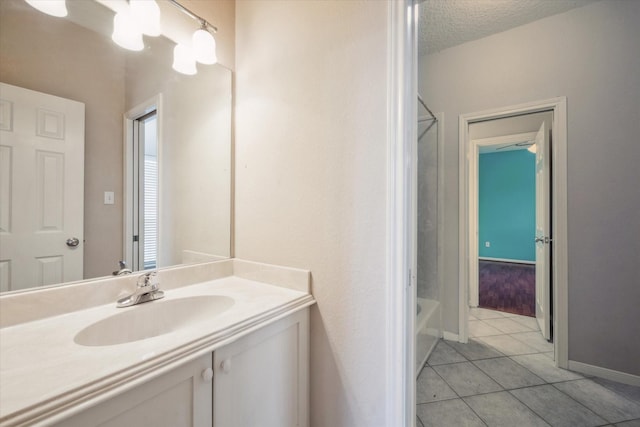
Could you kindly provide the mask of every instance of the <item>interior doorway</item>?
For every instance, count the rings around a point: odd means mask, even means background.
[[[535,132],[491,137],[471,140],[477,154],[471,166],[477,171],[477,183],[471,187],[472,215],[476,220],[477,229],[470,234],[478,236],[477,241],[478,274],[470,274],[470,306],[491,309],[514,314],[535,317],[535,246],[534,242],[535,228],[535,154],[532,150]],[[472,135],[474,130],[475,124],[470,126]],[[500,133],[501,126],[496,129]]]
[[[125,118],[125,209],[124,262],[134,271],[140,271],[158,268],[159,263],[159,227],[160,221],[159,214],[160,184],[161,132],[162,112],[161,97],[157,96],[147,101],[126,113]]]
[[[566,280],[567,274],[566,249],[566,101],[563,97],[550,100],[460,116],[460,241],[460,285],[459,292],[460,328],[459,341],[467,342],[469,335],[469,307],[478,306],[478,276],[479,246],[487,241],[479,241],[478,220],[478,163],[481,147],[497,146],[518,148],[536,146],[536,188],[544,191],[536,196],[536,231],[534,236],[536,267],[536,315],[542,333],[548,340],[554,332],[555,361],[557,366],[566,367],[567,360],[566,347]],[[523,121],[546,116],[536,131],[519,127]],[[499,133],[495,134],[497,125],[502,125]],[[494,132],[493,136],[486,132]]]
[[[83,279],[84,251],[84,180],[85,104],[76,101],[0,82],[0,189],[0,287],[0,292],[20,290],[37,286],[44,286]]]
[[[553,111],[545,111],[471,123],[469,127],[471,153],[469,182],[470,214],[470,253],[469,306],[492,309],[508,313],[533,317],[537,319],[540,331],[545,339],[552,340],[551,305],[552,282],[550,276],[549,239],[552,232],[548,213],[551,207],[549,184],[550,166],[547,160],[553,123]]]

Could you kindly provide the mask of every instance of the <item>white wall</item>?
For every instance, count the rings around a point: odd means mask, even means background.
[[[569,332],[569,359],[628,373],[640,374],[640,342],[633,338],[640,336],[640,281],[638,274],[640,259],[640,167],[640,114],[640,1],[605,0],[421,58],[419,90],[433,111],[444,111],[446,116],[445,153],[446,186],[445,221],[445,330],[458,333],[458,118],[460,114],[560,96],[568,97]]]
[[[387,2],[336,1],[238,1],[236,5],[236,68],[237,72],[235,254],[239,258],[303,268],[312,270],[313,292],[318,302],[311,315],[311,426],[383,426],[385,414],[385,310],[386,114]]]

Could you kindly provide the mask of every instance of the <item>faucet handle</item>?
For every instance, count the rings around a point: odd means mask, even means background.
[[[153,291],[158,288],[159,280],[157,276],[157,271],[152,271],[141,275],[138,277],[137,284],[138,288],[142,288],[151,287]]]
[[[154,290],[158,289],[159,282],[159,278],[157,274],[157,271],[153,271],[147,274],[147,282],[152,288]]]

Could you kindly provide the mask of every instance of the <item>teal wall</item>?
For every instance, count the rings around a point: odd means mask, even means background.
[[[518,260],[535,261],[535,155],[526,150],[511,151],[480,154],[479,165],[479,257],[486,257]],[[486,241],[490,241],[490,248],[485,247]]]

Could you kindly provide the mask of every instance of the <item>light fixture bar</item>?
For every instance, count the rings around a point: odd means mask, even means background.
[[[169,0],[169,2],[191,18],[198,21],[205,28],[209,28],[215,33],[217,33],[218,29],[203,18],[202,18],[176,1],[177,0]]]

